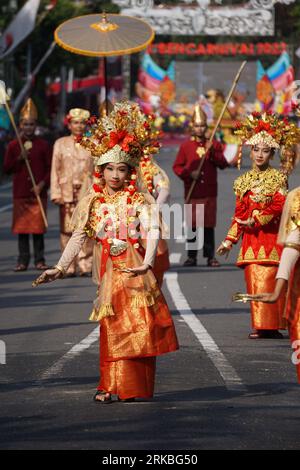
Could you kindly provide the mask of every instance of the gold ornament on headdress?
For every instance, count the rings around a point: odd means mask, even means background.
[[[191,121],[191,125],[193,126],[197,125],[199,126],[203,126],[207,124],[207,116],[199,104],[196,104],[194,108],[193,115]]]
[[[110,100],[107,101],[107,105],[105,100],[100,104],[99,109],[99,117],[102,118],[108,115],[112,111],[113,107],[113,105]]]
[[[274,114],[253,112],[242,122],[235,122],[235,134],[239,136],[243,145],[253,146],[258,144],[262,144],[269,148],[278,149],[284,147],[290,147],[300,142],[300,131],[294,122],[290,122],[286,117],[283,118]],[[238,167],[240,167],[241,157],[241,153],[239,156]]]
[[[281,163],[280,167],[281,171],[287,175],[288,177],[292,172],[297,162],[297,157],[296,146],[292,146],[288,147],[283,147],[281,151]]]
[[[87,110],[80,108],[73,108],[72,110],[71,108],[67,116],[68,120],[77,119],[77,120],[86,121],[90,118],[90,112]]]
[[[37,120],[38,116],[37,108],[36,107],[32,99],[30,98],[28,98],[25,104],[21,110],[20,113],[20,120],[28,120],[30,119]]]
[[[141,158],[145,155],[149,155],[157,153],[160,146],[156,140],[160,132],[153,129],[155,116],[147,116],[143,114],[137,104],[127,101],[116,103],[110,114],[98,120],[94,126],[89,130],[85,134],[80,140],[80,145],[88,149],[94,158],[95,166],[100,166],[109,162],[120,163],[126,163],[132,167],[138,166]]]

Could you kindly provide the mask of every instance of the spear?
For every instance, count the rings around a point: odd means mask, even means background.
[[[31,181],[34,188],[36,187],[36,184],[34,176],[28,160],[27,153],[24,146],[22,141],[13,115],[10,109],[8,102],[9,97],[6,93],[5,86],[4,88],[3,82],[0,82],[0,104],[4,104],[6,110],[10,119],[12,125],[14,129],[21,151],[22,158],[24,159]],[[38,194],[34,193],[37,199],[45,226],[48,227],[48,224],[40,196]]]
[[[209,146],[212,144],[214,137],[222,119],[226,110],[233,93],[240,78],[242,72],[248,61],[244,61],[241,65],[236,75],[223,107],[215,125],[209,140],[208,145]],[[200,164],[197,170],[196,178],[193,181],[188,193],[185,203],[188,204],[191,198],[194,189],[201,172],[205,159],[205,153],[201,159]]]

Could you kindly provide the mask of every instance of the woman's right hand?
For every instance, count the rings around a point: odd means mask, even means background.
[[[222,256],[226,254],[228,255],[228,254],[232,247],[232,243],[227,240],[226,242],[222,242],[218,248],[216,252],[218,255]]]
[[[63,276],[61,271],[59,269],[55,268],[51,268],[46,270],[32,283],[33,287],[35,287],[40,284],[51,282],[60,278]]]

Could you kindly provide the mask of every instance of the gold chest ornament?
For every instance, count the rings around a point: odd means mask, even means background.
[[[196,152],[200,159],[205,155],[206,151],[205,147],[203,147],[199,146],[196,151]]]

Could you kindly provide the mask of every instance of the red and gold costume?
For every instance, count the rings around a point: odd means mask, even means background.
[[[292,191],[288,196],[285,204],[278,237],[278,242],[284,246],[276,279],[285,279],[288,283],[287,297],[286,302],[285,317],[287,322],[291,344],[295,351],[293,361],[296,365],[298,381],[300,384],[300,186]]]
[[[244,268],[247,292],[254,295],[272,291],[276,283],[276,275],[282,249],[277,243],[277,238],[281,216],[287,190],[287,182],[286,175],[279,171],[268,166],[267,169],[254,168],[240,177],[235,181],[234,188],[237,198],[234,218],[224,243],[237,243],[242,235],[242,244],[237,262],[238,266]],[[245,144],[254,147],[260,144],[265,148],[276,150],[292,145],[300,139],[300,132],[294,123],[289,123],[287,119],[283,119],[275,115],[254,112],[247,117],[243,123],[236,122],[236,134],[240,136]],[[275,330],[286,327],[283,317],[284,305],[284,296],[282,295],[275,304],[270,305],[257,302],[251,302],[251,309],[252,325],[255,330]]]
[[[217,205],[217,170],[228,167],[228,163],[224,155],[222,144],[214,140],[209,151],[206,151],[207,137],[200,138],[194,135],[181,144],[177,156],[173,165],[173,171],[184,183],[184,195],[186,199],[194,181],[190,174],[198,169],[201,161],[204,157],[204,160],[199,179],[197,181],[188,203],[192,206],[191,222],[187,224],[195,231],[198,227],[197,218],[198,209],[202,204],[204,207],[204,257],[208,258],[208,261],[214,259],[215,249],[215,242],[214,229],[216,225]],[[191,125],[206,126],[207,118],[203,110],[196,105]],[[197,250],[188,250],[188,257],[196,259],[197,255]]]
[[[168,201],[170,194],[170,182],[168,176],[153,159],[153,157],[146,155],[141,160],[139,168],[144,186],[148,189],[149,193],[155,198],[156,202],[160,207]],[[160,238],[158,245],[156,258],[154,264],[153,271],[160,287],[162,287],[164,273],[170,268],[168,244],[165,238]]]
[[[235,244],[242,238],[242,242],[236,265],[244,269],[247,291],[250,295],[262,292],[267,292],[275,286],[275,278],[282,249],[276,242],[279,228],[280,219],[284,204],[287,190],[286,177],[279,171],[269,167],[265,172],[254,169],[237,178],[234,184],[234,189],[236,196],[236,207],[233,220],[225,240],[228,240]],[[271,306],[251,301],[252,326],[257,330],[273,330],[286,327],[282,318],[284,298]],[[236,219],[246,220],[253,217],[255,222],[252,227],[246,227],[238,223]]]
[[[5,172],[13,174],[13,215],[12,232],[15,234],[41,234],[46,232],[46,228],[41,213],[37,200],[32,190],[32,183],[24,160],[20,160],[19,157],[21,152],[19,144],[17,140],[13,140],[9,144],[6,151],[4,165]],[[44,181],[45,185],[40,195],[45,211],[47,207],[47,192],[50,182],[51,154],[51,149],[47,141],[35,136],[30,140],[22,138],[23,145],[28,148],[27,152],[28,158],[36,183]]]
[[[228,167],[228,163],[224,156],[222,144],[214,140],[211,150],[207,154],[201,171],[200,178],[196,184],[190,200],[190,204],[205,204],[204,223],[205,227],[216,227],[217,195],[217,168],[223,169]],[[202,139],[192,136],[190,139],[182,143],[173,166],[173,170],[178,177],[184,181],[184,194],[186,199],[193,181],[190,176],[191,172],[195,170],[199,167],[200,159],[199,155],[205,153],[206,138]],[[197,222],[193,219],[193,225]],[[198,150],[203,148],[203,152]]]
[[[153,219],[151,209],[158,213],[156,204],[151,204],[152,198],[147,192],[143,193],[136,191],[138,180],[136,169],[143,152],[152,151],[150,131],[145,134],[145,124],[148,120],[140,111],[137,105],[126,102],[117,104],[109,116],[99,120],[89,135],[83,137],[81,144],[92,152],[97,165],[96,181],[88,194],[81,199],[74,212],[73,219],[74,232],[58,264],[60,269],[65,270],[88,236],[96,241],[93,263],[93,278],[98,286],[97,297],[90,320],[100,322],[100,382],[97,390],[119,395],[120,400],[139,397],[148,398],[153,397],[155,373],[156,356],[178,349],[178,343],[172,318],[165,300],[151,269],[144,274],[133,277],[128,276],[126,269],[144,265],[153,266],[159,237],[159,217]],[[101,172],[104,164],[112,162],[127,164],[130,168],[130,183],[112,195],[107,191]]]
[[[18,245],[19,249],[18,264],[15,270],[26,270],[30,260],[30,244],[29,235],[32,234],[33,240],[35,265],[39,269],[46,268],[44,254],[44,238],[43,234],[47,231],[39,203],[33,189],[33,184],[25,162],[21,155],[21,149],[18,140],[14,140],[9,143],[6,152],[4,162],[4,171],[13,174],[13,211],[12,232],[18,235]],[[47,210],[47,192],[50,182],[51,156],[51,148],[47,141],[33,135],[29,137],[24,134],[21,137],[30,167],[37,187],[43,186],[39,194],[45,215]],[[36,123],[37,119],[37,110],[32,100],[29,98],[26,102],[20,113],[20,122],[25,122]]]
[[[75,136],[71,135],[65,137],[59,138],[54,145],[51,173],[51,200],[59,204],[60,216],[60,239],[62,252],[64,250],[71,236],[70,222],[75,208],[78,203],[81,193],[82,186],[86,180],[91,178],[93,167],[92,159],[89,152],[78,145]],[[87,241],[78,255],[77,259],[73,261],[68,270],[69,275],[75,273],[77,266],[81,273],[86,273],[91,272],[92,262],[92,254],[93,246],[92,242]],[[75,108],[69,111],[68,119],[78,119],[86,121],[90,115],[88,111],[79,108]]]

